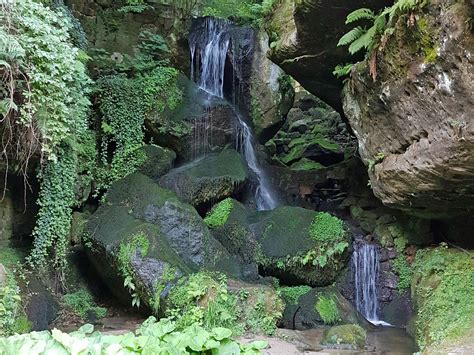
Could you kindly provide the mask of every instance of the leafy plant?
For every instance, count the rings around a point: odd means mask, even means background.
[[[334,297],[327,296],[321,295],[320,297],[319,295],[315,304],[315,310],[317,311],[324,323],[329,325],[338,323],[340,320],[340,316],[338,308]]]
[[[342,220],[326,212],[318,212],[315,216],[310,227],[309,232],[310,237],[316,241],[324,243],[329,243],[340,240],[344,237],[346,233],[343,222]]]
[[[0,283],[0,336],[6,336],[11,334],[15,331],[16,321],[20,315],[21,307],[21,302],[20,291],[18,286],[15,281],[12,277],[8,277],[7,281],[4,283]]]
[[[287,305],[294,305],[298,304],[299,297],[305,294],[311,290],[311,288],[312,287],[303,285],[304,286],[282,287],[278,288],[278,292],[283,299]]]
[[[102,318],[106,316],[107,310],[106,308],[97,306],[94,301],[93,297],[90,292],[83,288],[73,293],[68,293],[63,296],[62,300],[65,306],[77,314],[83,319],[86,320],[92,317],[97,318]]]
[[[176,324],[168,319],[157,320],[153,317],[149,317],[140,327],[137,331],[119,335],[104,335],[94,330],[93,326],[89,324],[82,326],[78,331],[68,334],[56,329],[49,331],[37,332],[21,335],[17,335],[6,338],[0,338],[0,348],[8,354],[27,353],[86,354],[92,353],[111,354],[119,354],[124,353],[133,354],[235,354],[256,355],[268,345],[265,341],[257,341],[247,344],[239,344],[231,339],[232,332],[225,328],[214,328],[209,331],[194,323],[180,331],[176,328]]]
[[[376,77],[376,55],[377,51],[383,51],[389,37],[394,33],[396,21],[404,14],[411,13],[424,7],[430,0],[397,0],[393,5],[382,10],[376,14],[373,10],[366,8],[361,8],[354,11],[347,15],[345,24],[351,24],[362,21],[369,23],[369,27],[356,26],[340,38],[337,46],[348,46],[349,53],[353,55],[362,50],[365,50],[365,57],[369,62],[370,73],[374,81]],[[334,70],[333,74],[339,77],[351,73],[347,66],[338,65]]]
[[[214,228],[223,226],[226,222],[232,210],[233,206],[233,202],[231,198],[227,198],[220,202],[216,205],[209,211],[204,219],[205,224],[210,228]]]

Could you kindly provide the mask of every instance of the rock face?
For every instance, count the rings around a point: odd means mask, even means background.
[[[292,86],[290,77],[283,72],[279,67],[268,59],[265,54],[269,51],[268,42],[268,34],[259,32],[256,36],[255,43],[255,49],[251,66],[250,89],[250,115],[252,122],[253,132],[259,141],[263,143],[275,134],[279,127],[284,123],[286,116],[292,105],[294,97],[294,90]]]
[[[115,294],[123,300],[127,300],[130,296],[123,286],[124,273],[130,273],[136,285],[146,297],[143,297],[145,304],[150,307],[148,301],[157,284],[166,283],[184,274],[203,268],[225,272],[230,275],[240,276],[240,266],[216,240],[212,237],[196,211],[192,206],[178,200],[174,193],[160,187],[146,176],[135,173],[113,184],[107,194],[105,203],[91,216],[86,227],[86,236],[84,242],[91,260],[104,280]]]
[[[382,57],[377,59],[377,81],[373,82],[369,76],[366,63],[359,63],[352,75],[352,80],[345,88],[343,96],[345,113],[359,141],[359,151],[366,164],[372,167],[369,172],[372,187],[376,196],[386,205],[425,217],[448,217],[465,213],[474,207],[474,84],[474,68],[472,56],[474,49],[474,38],[469,28],[470,4],[456,1],[435,1],[424,9],[413,26],[407,29],[405,16],[398,21],[394,35],[390,37]]]
[[[221,149],[235,141],[235,130],[237,119],[231,106],[227,101],[214,97],[199,89],[197,85],[183,75],[179,75],[178,84],[183,93],[183,99],[180,105],[174,110],[152,115],[146,119],[145,124],[148,132],[159,145],[169,148],[176,152],[179,161],[188,161],[210,152]]]
[[[270,38],[272,42],[269,54],[270,59],[280,66],[284,71],[292,76],[308,90],[336,109],[341,111],[340,91],[342,86],[339,80],[332,75],[335,66],[349,61],[349,56],[346,48],[337,47],[338,39],[351,28],[344,26],[345,19],[348,13],[359,8],[379,9],[392,4],[391,0],[346,0],[335,2],[331,0],[309,0],[303,1],[285,0],[280,2],[267,25],[267,32],[272,34]]]
[[[157,179],[169,172],[173,165],[176,158],[176,154],[174,151],[154,145],[147,145],[142,148],[146,156],[145,163],[140,167],[139,172],[153,179]]]
[[[226,149],[219,153],[209,155],[178,168],[174,169],[160,179],[160,185],[175,192],[180,199],[195,206],[201,205],[209,201],[216,201],[230,196],[239,192],[243,187],[248,177],[248,172],[245,163],[239,153],[234,150]]]

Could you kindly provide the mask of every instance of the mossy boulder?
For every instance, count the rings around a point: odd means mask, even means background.
[[[231,105],[223,99],[213,96],[198,88],[196,84],[183,75],[178,75],[177,84],[183,94],[181,102],[174,110],[167,109],[163,112],[157,112],[148,116],[145,121],[147,131],[156,143],[175,151],[179,161],[190,161],[204,154],[214,151],[218,151],[234,142],[237,117]]]
[[[339,272],[344,266],[348,258],[348,252],[350,239],[342,221],[327,213],[320,213],[302,208],[285,206],[269,211],[254,212],[249,210],[233,199],[226,207],[224,217],[217,223],[209,225],[214,235],[221,241],[223,245],[249,264],[257,263],[265,274],[277,277],[290,283],[299,283],[317,286],[325,286],[334,282]],[[211,220],[212,212],[206,219]]]
[[[324,333],[321,345],[325,346],[329,348],[340,349],[359,350],[365,348],[366,338],[366,331],[358,325],[350,324],[335,326],[330,328]]]
[[[219,153],[211,154],[192,162],[172,170],[167,174],[158,180],[160,185],[174,191],[181,200],[196,206],[228,197],[239,192],[245,184],[248,177],[248,172],[245,163],[240,154],[234,150],[226,149]]]
[[[332,286],[309,289],[299,295],[297,299],[291,304],[287,302],[283,320],[283,324],[288,327],[292,327],[293,320],[298,329],[311,329],[323,325],[346,324],[356,324],[366,329],[374,328],[355,308],[347,299],[343,297],[337,289]]]
[[[159,288],[180,276],[201,269],[220,270],[235,277],[240,277],[241,272],[239,263],[212,236],[196,210],[190,205],[180,201],[173,192],[160,187],[149,178],[136,172],[113,184],[106,195],[104,202],[88,221],[86,228],[86,234],[83,241],[91,261],[96,267],[100,275],[118,297],[125,301],[130,299],[129,293],[123,286],[124,280],[128,275],[137,289],[136,293],[144,304],[150,308],[157,307],[155,294]]]
[[[140,149],[142,149],[146,156],[144,164],[139,168],[139,172],[153,179],[157,179],[165,174],[171,170],[175,161],[176,157],[176,153],[169,149],[154,145],[147,145]]]

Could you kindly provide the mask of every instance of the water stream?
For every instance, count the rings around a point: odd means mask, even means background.
[[[237,80],[236,75],[243,72],[242,67],[242,57],[249,53],[241,53],[240,49],[246,47],[238,45],[238,36],[232,36],[232,24],[227,21],[209,17],[205,20],[205,31],[192,31],[189,38],[191,61],[191,77],[201,89],[214,96],[224,99],[224,81],[226,60],[230,49],[232,49],[232,68],[233,72],[232,85],[232,100],[237,119],[236,149],[243,154],[249,168],[254,174],[256,178],[255,200],[257,210],[271,210],[277,206],[276,199],[265,174],[258,161],[251,130],[244,118],[239,112],[239,104],[241,92],[242,80]]]
[[[360,243],[355,245],[354,251],[352,255],[352,264],[354,272],[356,308],[367,320],[376,325],[389,325],[389,324],[379,319],[378,314],[377,280],[379,269],[379,265],[378,246],[374,244]]]

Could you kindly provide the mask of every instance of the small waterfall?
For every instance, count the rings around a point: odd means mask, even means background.
[[[232,52],[233,77],[232,82],[232,101],[237,117],[236,149],[242,153],[251,171],[255,174],[257,185],[255,193],[255,197],[257,210],[270,210],[276,207],[277,205],[267,178],[264,172],[259,165],[256,154],[251,130],[241,115],[237,113],[240,103],[242,80],[241,76],[243,71],[242,58],[250,53],[243,53],[242,48],[238,43],[239,39],[232,36],[232,24],[227,21],[209,17],[204,20],[205,29],[198,31],[191,31],[189,38],[191,61],[191,77],[202,90],[220,98],[224,98],[224,80],[226,59],[230,48]],[[203,133],[198,128],[198,134]]]
[[[377,314],[378,306],[377,292],[376,285],[379,268],[378,248],[377,245],[362,243],[355,246],[355,249],[352,255],[352,263],[354,272],[355,286],[356,306],[358,310],[365,318],[373,323],[381,323],[378,318]]]

